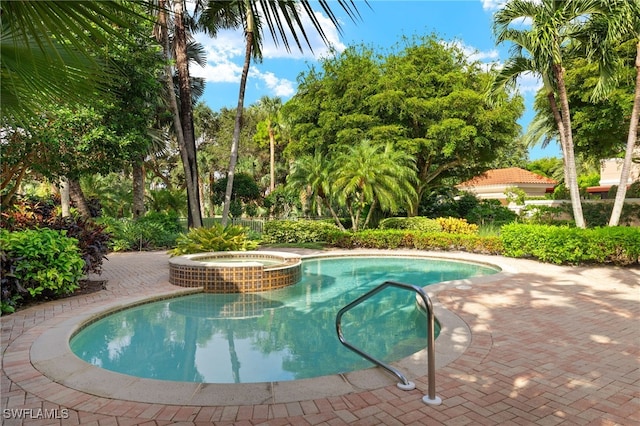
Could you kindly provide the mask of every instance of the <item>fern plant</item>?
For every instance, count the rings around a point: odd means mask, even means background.
[[[169,252],[172,256],[196,253],[218,251],[242,251],[256,249],[259,243],[248,239],[248,228],[240,226],[230,225],[224,227],[220,224],[215,224],[211,227],[207,228],[194,228],[187,233],[178,237],[175,248]]]

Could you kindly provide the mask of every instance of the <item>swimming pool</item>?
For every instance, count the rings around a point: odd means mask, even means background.
[[[105,369],[143,378],[210,383],[248,383],[291,380],[335,374],[370,367],[370,363],[340,345],[334,330],[335,315],[342,306],[384,281],[393,280],[422,286],[438,282],[496,273],[495,269],[475,264],[410,257],[342,257],[304,260],[301,282],[283,289],[262,293],[224,294],[197,294],[145,304],[118,312],[96,321],[83,328],[72,339],[70,345],[74,353],[85,361]],[[414,293],[390,288],[346,314],[343,319],[343,330],[352,342],[373,355],[387,362],[401,359],[424,348],[426,336],[424,316],[416,306]]]

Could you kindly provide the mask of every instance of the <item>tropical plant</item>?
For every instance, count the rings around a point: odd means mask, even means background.
[[[77,240],[65,236],[66,232],[48,229],[26,230],[12,232],[2,229],[0,233],[0,241],[2,248],[2,271],[3,278],[2,285],[3,301],[11,300],[15,301],[15,295],[34,297],[41,296],[58,296],[71,293],[78,288],[80,279],[83,275],[83,268],[84,264],[77,245]]]
[[[236,162],[243,109],[245,89],[251,58],[261,60],[262,22],[266,22],[272,37],[275,41],[282,40],[287,50],[289,50],[289,40],[287,34],[290,33],[299,49],[302,50],[302,45],[298,35],[299,30],[310,48],[311,45],[301,20],[301,11],[307,16],[323,41],[328,44],[328,40],[308,0],[297,1],[291,0],[284,0],[270,3],[263,0],[256,1],[248,0],[238,0],[229,2],[216,2],[208,1],[200,2],[202,13],[199,22],[206,31],[215,36],[219,28],[234,28],[241,25],[244,29],[245,39],[245,55],[239,91],[235,130],[231,150],[227,189],[221,223],[226,224],[228,217]],[[340,28],[340,22],[331,10],[330,3],[326,0],[320,0],[319,4],[327,14],[331,22],[335,27]],[[353,20],[358,9],[353,1],[349,2],[341,0],[338,3]]]
[[[218,251],[242,251],[255,249],[258,245],[257,241],[248,240],[248,229],[241,226],[230,225],[224,226],[219,223],[215,223],[211,228],[195,228],[190,230],[189,233],[179,236],[176,242],[176,247],[170,251],[171,256],[196,253]]]
[[[601,75],[600,84],[596,87],[595,98],[606,92],[611,80],[615,80],[612,69],[616,59],[610,56],[617,51],[613,48],[623,42],[631,40],[635,42],[636,46],[635,66],[636,70],[635,89],[623,165],[621,172],[619,184],[609,222],[609,226],[617,226],[622,213],[633,156],[637,146],[638,124],[640,117],[640,3],[636,1],[614,0],[603,0],[607,8],[608,13],[593,17],[588,23],[586,31],[587,37],[586,50],[596,61],[600,67]]]
[[[116,40],[122,40],[122,29],[130,26],[127,18],[135,15],[129,2],[94,2],[65,0],[40,2],[9,1],[2,4],[2,32],[0,38],[2,85],[0,94],[2,117],[12,125],[22,125],[38,114],[42,105],[62,101],[85,101],[96,94],[95,87],[105,87],[114,71],[98,60],[94,54],[100,47]]]
[[[269,141],[270,163],[270,181],[269,190],[270,192],[274,190],[276,185],[275,180],[275,156],[276,134],[279,127],[280,110],[282,106],[282,101],[280,97],[272,98],[264,95],[258,102],[258,108],[260,108],[265,116],[265,123]]]
[[[518,77],[526,73],[538,74],[542,79],[546,95],[552,110],[564,158],[565,170],[565,181],[570,193],[576,226],[582,228],[586,226],[583,215],[577,179],[576,164],[569,106],[565,83],[565,70],[564,65],[567,55],[567,44],[574,40],[581,29],[580,22],[602,12],[601,2],[587,0],[570,2],[553,0],[534,1],[530,0],[512,0],[494,14],[493,30],[498,44],[508,42],[513,43],[512,56],[498,74],[493,85],[493,92],[509,84],[513,84]],[[531,24],[529,28],[519,29],[513,24],[524,19],[530,20]]]
[[[345,230],[334,208],[333,203],[330,175],[334,166],[330,160],[318,150],[313,156],[309,155],[303,155],[293,162],[291,171],[287,177],[287,186],[299,191],[302,198],[305,204],[309,205],[312,212],[316,212],[318,216],[322,215],[322,208],[326,207],[340,229]]]
[[[166,62],[164,75],[169,105],[172,112],[173,128],[177,140],[184,171],[187,194],[188,212],[188,227],[202,227],[202,218],[200,207],[199,180],[197,166],[195,134],[193,123],[193,103],[191,79],[189,73],[189,35],[187,29],[187,17],[185,1],[176,0],[170,5],[171,0],[158,0],[156,25],[154,29],[154,35],[161,45]],[[174,83],[171,59],[175,59],[180,106],[178,104]],[[170,6],[173,6],[173,20],[169,19]]]
[[[384,143],[390,142],[396,150],[406,152],[415,158],[419,178],[413,184],[417,195],[408,208],[408,215],[418,215],[420,198],[434,188],[445,185],[451,186],[483,171],[497,158],[503,147],[510,147],[520,131],[517,119],[523,111],[522,97],[504,95],[503,103],[489,103],[485,97],[486,88],[492,76],[477,63],[470,63],[461,50],[444,42],[434,35],[405,40],[398,50],[386,55],[365,46],[352,47],[323,60],[320,69],[313,68],[299,78],[299,91],[283,107],[283,116],[290,124],[291,140],[283,152],[292,160],[319,151],[325,156],[331,156],[337,151],[355,146],[363,139]]]
[[[391,143],[382,144],[364,140],[360,143],[345,149],[339,153],[335,160],[336,167],[332,176],[332,185],[340,203],[345,206],[351,218],[353,231],[367,227],[376,208],[396,214],[401,207],[405,208],[415,202],[417,194],[413,185],[417,179],[414,158],[405,152],[394,150]],[[362,222],[362,215],[368,207],[366,219]]]

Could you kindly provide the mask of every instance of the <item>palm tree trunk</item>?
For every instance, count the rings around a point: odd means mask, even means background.
[[[363,229],[366,229],[373,215],[373,213],[377,205],[376,199],[374,199],[370,207],[364,223],[363,225]]]
[[[566,176],[567,180],[566,184],[569,189],[573,211],[574,220],[578,228],[586,228],[586,224],[583,215],[579,190],[577,179],[577,174],[575,157],[568,100],[564,78],[564,70],[561,64],[556,64],[553,66],[554,74],[557,80],[560,103],[565,138],[564,149]]]
[[[144,200],[145,193],[144,188],[145,187],[144,180],[144,168],[142,159],[134,162],[132,169],[133,191],[133,218],[139,218],[144,215],[145,211]]]
[[[178,78],[180,95],[180,121],[182,126],[183,144],[181,151],[183,162],[186,184],[189,212],[188,222],[190,227],[198,228],[202,226],[202,221],[200,205],[197,164],[196,157],[195,137],[193,121],[191,89],[187,53],[187,40],[184,13],[185,6],[182,0],[174,0],[174,9],[175,23],[174,38],[176,57],[176,66]]]
[[[165,0],[160,0],[158,7],[159,12],[158,19],[158,27],[160,34],[157,34],[158,41],[162,44],[163,52],[166,61],[165,70],[165,82],[167,90],[169,104],[173,118],[173,125],[183,165],[186,168],[189,162],[185,147],[186,147],[181,121],[180,112],[177,104],[173,78],[173,73],[170,65],[171,51],[168,30],[168,23],[165,8]],[[191,212],[191,206],[188,200],[188,227],[192,227]],[[185,169],[185,176],[187,174]]]
[[[549,102],[558,130],[558,134],[560,139],[560,144],[563,155],[563,171],[565,186],[567,185],[568,179],[567,175],[568,171],[565,152],[566,152],[566,133],[565,135],[563,120],[557,105],[555,95],[552,89],[547,89],[547,98]]]
[[[240,134],[242,123],[245,91],[251,59],[253,45],[254,31],[254,27],[253,16],[249,7],[247,10],[247,18],[246,41],[245,58],[241,78],[232,143],[229,167],[227,178],[227,187],[226,187],[224,204],[222,216],[222,226],[226,226],[228,221],[236,162],[237,163]]]
[[[270,152],[270,192],[273,192],[275,188],[275,136],[273,128],[271,126],[271,122],[269,122],[269,128]]]
[[[630,172],[633,154],[637,143],[638,128],[638,124],[640,116],[640,38],[636,45],[637,49],[635,64],[636,68],[636,82],[634,100],[633,106],[631,114],[630,124],[623,165],[615,200],[609,223],[609,226],[618,226],[623,207],[626,194],[628,180]]]

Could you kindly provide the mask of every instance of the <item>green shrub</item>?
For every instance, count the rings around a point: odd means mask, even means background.
[[[514,222],[517,218],[517,214],[505,206],[502,205],[499,200],[482,200],[468,212],[466,216],[464,216],[469,222],[479,225],[488,225],[501,226],[505,224]]]
[[[382,229],[397,229],[416,230],[426,232],[438,232],[443,230],[438,220],[419,216],[414,217],[399,217],[387,218],[380,221],[379,228]]]
[[[571,205],[568,203],[557,206],[531,205],[526,206],[523,210],[523,216],[525,221],[530,224],[565,225],[569,223],[570,221],[561,218],[567,215],[571,215]]]
[[[177,246],[169,252],[172,256],[195,253],[219,251],[238,251],[251,250],[257,248],[258,242],[249,240],[247,236],[248,229],[240,226],[228,225],[224,227],[220,224],[215,224],[209,228],[195,228],[191,230],[186,234],[179,236],[177,240]]]
[[[107,231],[112,235],[112,239],[110,247],[114,251],[149,250],[167,248],[175,245],[176,239],[182,232],[182,227],[178,220],[177,214],[173,213],[167,213],[151,212],[146,215],[138,219],[117,219],[109,217],[103,217],[99,221],[106,226]]]
[[[437,220],[443,232],[454,234],[465,234],[465,235],[478,233],[478,225],[474,224],[469,224],[466,219],[461,219],[450,217],[446,218],[438,218]]]
[[[458,250],[489,254],[497,254],[502,252],[502,246],[500,238],[495,236],[483,237],[476,235],[451,234],[442,232],[425,232],[409,230],[366,230],[350,234],[349,238],[343,237],[332,241],[333,245],[343,248],[360,248],[393,249],[401,248],[425,250]]]
[[[3,229],[0,233],[2,272],[2,306],[3,312],[12,311],[17,301],[25,296],[33,299],[37,299],[68,294],[79,288],[79,282],[83,275],[84,262],[76,239],[65,236],[66,231],[57,231],[49,229],[15,231],[11,232]]]
[[[513,257],[533,257],[542,261],[559,264],[602,263],[611,263],[619,265],[628,265],[638,263],[640,255],[640,229],[632,227],[615,227],[584,229],[543,225],[504,225],[501,234],[505,255]]]
[[[631,184],[627,190],[625,199],[626,198],[640,198],[640,180],[637,180]]]
[[[330,223],[323,221],[301,220],[294,221],[290,220],[278,220],[274,221],[266,221],[263,227],[262,241],[266,244],[289,243],[301,243],[328,242],[334,238],[340,231],[338,227]]]
[[[12,231],[18,231],[30,229],[42,229],[46,228],[59,231],[65,231],[67,237],[74,238],[78,241],[78,246],[81,251],[84,262],[84,268],[83,273],[101,273],[102,264],[109,250],[110,236],[103,225],[99,225],[94,219],[84,219],[76,215],[65,217],[60,216],[59,200],[54,198],[43,198],[35,197],[18,197],[13,205],[0,215],[0,228]]]

